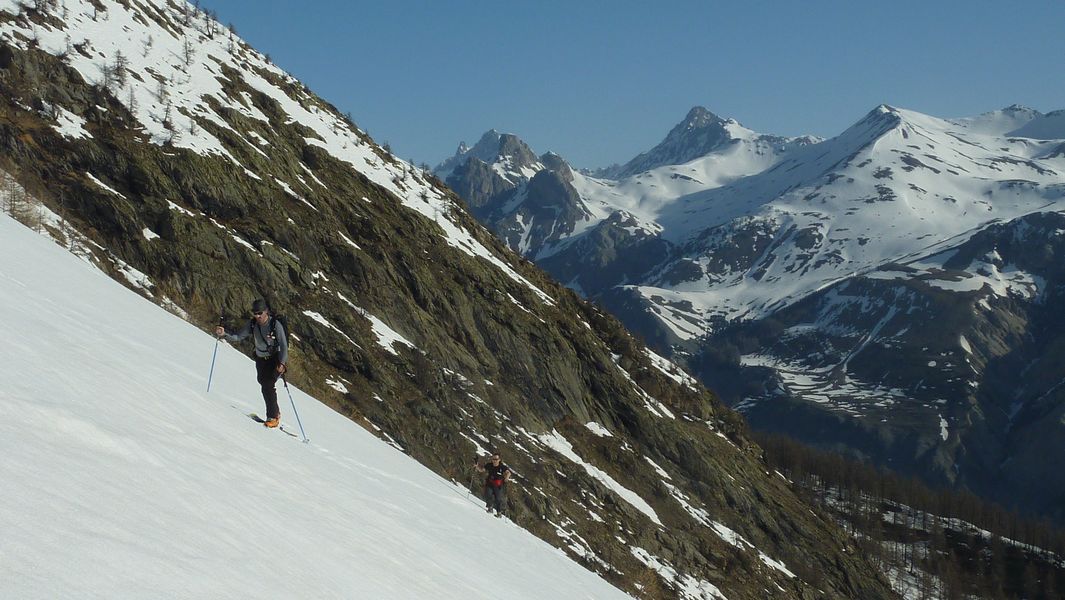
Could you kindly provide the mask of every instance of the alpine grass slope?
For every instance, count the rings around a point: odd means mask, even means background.
[[[460,200],[432,176],[392,157],[337,111],[205,13],[183,2],[157,0],[4,2],[0,4],[0,163],[8,211],[160,305],[206,330],[223,318],[233,327],[246,318],[251,299],[264,295],[291,320],[291,381],[441,475],[477,490],[471,464],[478,454],[497,447],[518,475],[509,492],[510,514],[516,522],[623,590],[643,598],[887,598],[895,595],[835,525],[799,500],[783,478],[770,472],[737,417],[677,368],[640,345],[616,322],[507,249],[468,215]],[[283,487],[342,536],[363,503],[317,488],[299,491],[296,470],[288,482],[258,476],[246,486]],[[160,401],[167,411],[152,431],[186,442],[178,410],[207,409],[203,396],[189,398],[181,384]],[[189,368],[155,354],[172,342],[163,335],[136,336],[156,382],[190,378]],[[103,510],[104,504],[75,506],[54,524],[55,537],[22,537],[44,546],[68,529],[81,532],[80,511]],[[216,540],[234,561],[258,550],[259,530]],[[267,434],[243,414],[260,401],[253,385],[241,389],[236,416],[254,435]],[[315,429],[319,410],[300,411],[315,445],[330,441]],[[231,464],[247,436],[203,461]],[[25,380],[20,404],[42,396],[42,382]],[[283,435],[275,436],[286,452],[313,452]],[[179,561],[196,561],[185,545],[166,553]],[[88,389],[65,393],[54,402],[107,391]],[[246,508],[267,518],[273,516],[268,502]],[[388,93],[381,82],[366,81],[366,93]],[[357,573],[360,563],[343,554],[323,560],[344,561]],[[162,463],[185,475],[180,455]],[[162,552],[154,546],[133,546],[133,555]],[[54,367],[66,371],[85,367],[60,361]],[[195,521],[184,526],[203,533],[205,524]],[[439,578],[455,576],[447,569],[431,571]],[[387,489],[391,476],[385,468],[379,475]],[[162,487],[143,494],[153,503]]]
[[[881,105],[838,136],[828,140],[772,138],[696,109],[655,148],[625,165],[589,174],[576,172],[561,160],[493,196],[470,200],[476,214],[509,244],[572,288],[607,307],[664,353],[682,361],[760,428],[785,431],[812,443],[838,448],[937,482],[955,485],[1014,506],[1060,518],[1065,478],[1035,456],[1060,453],[1061,411],[1065,410],[1065,369],[1060,361],[1061,329],[1052,315],[1061,310],[1062,219],[1065,208],[1065,111],[1044,114],[1018,105],[966,119],[943,119]],[[437,172],[459,190],[492,188],[464,181],[472,173],[494,171],[475,166],[483,152],[456,167],[446,164]]]

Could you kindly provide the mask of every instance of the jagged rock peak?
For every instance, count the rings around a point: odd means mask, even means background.
[[[684,120],[671,129],[663,141],[649,151],[641,154],[610,175],[621,178],[669,164],[681,164],[718,149],[734,140],[733,127],[738,131],[743,127],[734,119],[723,119],[702,106],[695,106],[687,114]]]
[[[531,177],[533,173],[541,168],[535,154],[523,140],[514,134],[501,133],[493,128],[484,133],[475,145],[471,149],[462,141],[455,155],[445,161],[434,170],[437,175],[445,179],[453,173],[455,169],[473,159],[477,159],[488,165],[499,164],[504,171],[512,171],[526,178]]]
[[[482,135],[469,152],[474,156],[480,158],[486,162],[493,162],[490,160],[496,156],[498,149],[500,137],[504,135],[494,129],[490,129]]]
[[[500,134],[498,141],[497,157],[515,157],[519,156],[524,157],[529,156],[535,162],[535,155],[526,143],[517,136],[512,134]]]
[[[445,179],[458,167],[464,164],[471,158],[476,158],[488,164],[493,163],[498,155],[499,141],[502,134],[494,129],[490,129],[482,135],[473,147],[469,147],[465,141],[461,142],[455,154],[440,164],[434,171],[438,176]]]
[[[731,120],[725,120],[702,106],[694,106],[688,113],[684,120],[678,127],[683,127],[687,129],[694,129],[706,127],[713,124],[724,124]]]
[[[669,143],[672,139],[674,143],[687,141],[694,135],[705,132],[711,132],[725,136],[731,137],[727,126],[740,124],[733,119],[724,119],[702,106],[695,106],[687,114],[684,120],[672,129],[662,144]]]
[[[541,156],[539,160],[545,169],[557,172],[565,181],[572,181],[573,175],[571,166],[558,154],[549,151]]]
[[[541,161],[546,163],[548,161],[565,161],[562,157],[553,151],[549,151],[544,153],[541,157]]]
[[[533,155],[532,151],[524,141],[514,134],[502,133],[494,129],[490,129],[482,135],[476,144],[470,149],[465,142],[461,142],[457,151],[453,158],[462,159],[473,157],[480,159],[486,163],[491,164],[501,158],[511,156]]]

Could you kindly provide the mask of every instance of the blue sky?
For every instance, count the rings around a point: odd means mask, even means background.
[[[241,36],[342,111],[350,112],[356,123],[403,158],[436,165],[464,140],[472,144],[490,127],[521,136],[536,152],[555,151],[580,168],[625,161],[656,144],[696,104],[765,134],[835,136],[881,102],[942,117],[969,116],[1019,103],[1046,112],[1065,108],[1065,2],[843,1],[718,2],[702,1],[477,1],[203,0],[203,7],[215,10],[223,23],[233,23]]]

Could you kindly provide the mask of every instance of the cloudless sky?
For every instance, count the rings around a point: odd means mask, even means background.
[[[388,142],[399,157],[434,166],[453,153],[461,140],[472,145],[488,128],[517,134],[539,154],[552,149],[576,166],[592,168],[628,160],[658,143],[697,104],[757,131],[781,135],[835,136],[882,102],[940,117],[970,116],[1018,103],[1046,112],[1065,108],[1065,1],[833,1],[587,0],[514,2],[510,0],[203,0],[201,4],[235,27],[239,35],[345,113],[380,143]]]

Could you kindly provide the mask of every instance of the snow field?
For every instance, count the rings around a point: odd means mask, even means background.
[[[308,445],[280,431],[265,429],[246,415],[265,412],[250,360],[225,344],[219,344],[211,392],[205,392],[214,339],[118,285],[91,266],[7,218],[0,215],[0,308],[5,316],[5,357],[0,363],[0,454],[0,477],[6,488],[0,499],[0,597],[11,598],[529,598],[624,598],[624,594],[512,523],[487,517],[478,501],[294,387],[290,388],[311,441]],[[284,388],[278,384],[284,426],[298,432]],[[507,575],[488,579],[490,567]]]

